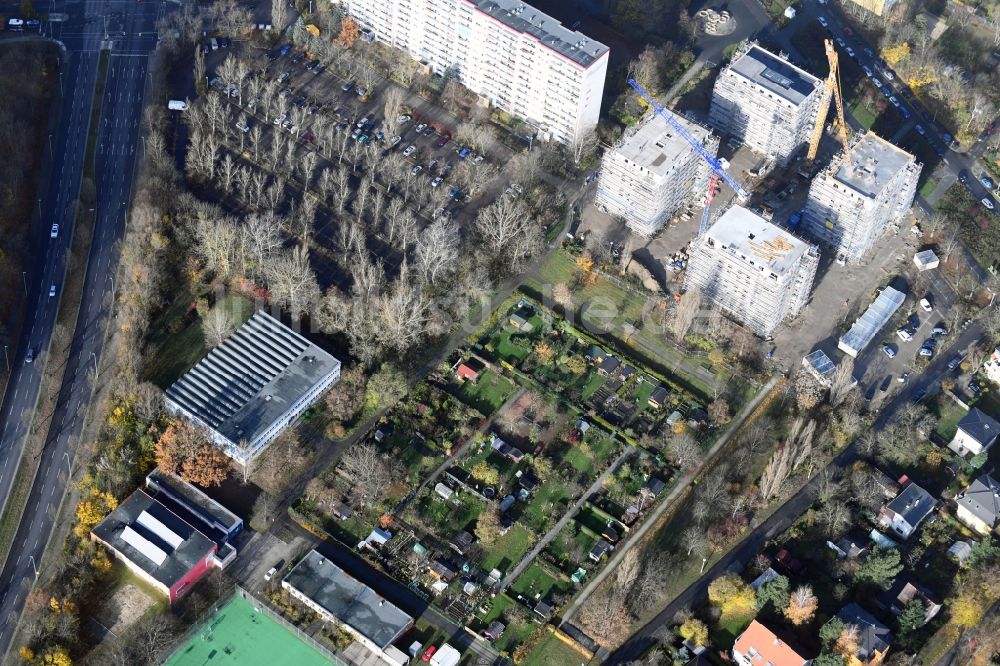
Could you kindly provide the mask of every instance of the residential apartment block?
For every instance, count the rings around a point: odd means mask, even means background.
[[[822,81],[786,60],[754,44],[743,55],[735,55],[730,64],[721,71],[715,83],[709,117],[710,124],[721,132],[738,138],[756,152],[774,158],[779,164],[786,164],[793,155],[810,140],[817,116],[822,92]]]
[[[891,222],[904,215],[912,205],[921,168],[914,156],[870,132],[854,142],[847,154],[842,152],[813,179],[803,214],[803,220],[808,233],[821,243],[832,248],[845,261],[858,261],[882,235]]]
[[[808,300],[818,264],[819,254],[816,248],[741,206],[733,206],[720,217],[704,236],[694,241],[691,247],[686,280],[687,289],[700,288],[702,295],[762,337],[770,336],[781,322],[796,315]]]
[[[711,171],[709,166],[684,139],[658,115],[653,114],[633,132],[627,133],[613,149],[607,152],[603,158],[595,203],[609,214],[622,217],[633,231],[642,236],[651,236],[693,195],[704,194]],[[719,139],[709,129],[679,116],[674,117],[714,155],[718,152]]]
[[[436,74],[453,73],[467,87],[493,106],[525,120],[539,128],[543,139],[568,142],[597,125],[608,62],[609,48],[579,32],[567,29],[557,20],[518,0],[333,0],[358,21],[365,32],[374,38],[407,52]]]

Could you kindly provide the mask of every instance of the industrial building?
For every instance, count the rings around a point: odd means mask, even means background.
[[[452,74],[486,103],[524,120],[539,129],[543,140],[570,142],[598,124],[610,48],[577,31],[566,28],[558,20],[518,0],[333,0],[360,23],[364,35],[405,51],[428,71],[438,75]]]
[[[704,195],[711,172],[710,165],[697,154],[683,137],[655,113],[635,130],[626,134],[613,149],[607,152],[603,158],[595,201],[596,205],[611,215],[623,218],[630,229],[644,237],[652,235],[693,195]],[[676,119],[713,155],[717,154],[719,140],[709,129],[675,114]]]
[[[808,233],[823,245],[828,246],[844,261],[858,261],[884,233],[890,223],[902,217],[912,205],[921,168],[914,156],[870,132],[855,141],[848,151],[843,151],[813,179],[803,214],[803,222]]]
[[[822,81],[786,60],[753,43],[743,54],[735,54],[730,64],[721,71],[715,83],[709,117],[710,124],[721,132],[736,137],[756,152],[771,158],[783,166],[802,147],[808,144],[815,125],[823,92]]]
[[[244,465],[260,454],[286,427],[340,379],[341,362],[263,311],[258,311],[228,338],[173,384],[166,392],[166,406],[170,412],[186,417],[196,424],[207,428],[214,442],[239,464]]]
[[[875,300],[856,321],[848,332],[841,337],[838,342],[838,348],[854,358],[866,347],[893,315],[905,299],[905,294],[891,287],[886,287],[879,294]]]
[[[282,587],[326,620],[336,623],[347,631],[360,643],[378,655],[391,657],[399,651],[392,644],[414,625],[412,617],[379,595],[369,587],[352,577],[315,550],[310,550],[302,560],[297,563],[282,581]]]
[[[698,288],[704,297],[762,337],[769,337],[781,322],[796,315],[808,300],[818,264],[819,254],[816,248],[745,208],[733,206],[701,237],[692,243],[686,276],[686,289]]]

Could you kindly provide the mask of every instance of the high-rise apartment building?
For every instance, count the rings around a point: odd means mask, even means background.
[[[781,322],[796,315],[808,301],[820,256],[816,248],[741,206],[733,206],[722,215],[703,236],[692,243],[686,274],[686,289],[699,288],[703,297],[716,304],[724,311],[762,337],[769,337]]]
[[[609,48],[579,32],[568,29],[557,20],[518,0],[331,0],[338,3],[361,24],[362,29],[376,39],[406,51],[436,74],[452,73],[467,87],[497,108],[525,120],[541,129],[542,138],[567,143],[597,125],[608,61]]]
[[[633,231],[642,236],[649,236],[661,228],[666,220],[692,195],[705,192],[711,171],[710,167],[681,136],[658,115],[653,114],[633,132],[626,134],[616,146],[605,154],[602,163],[595,203],[609,214],[622,217]],[[674,116],[714,156],[717,152],[719,141],[709,129],[680,116]]]
[[[724,133],[735,136],[756,152],[773,158],[783,165],[810,139],[817,117],[822,89],[821,80],[754,43],[741,55],[735,55],[730,64],[721,71],[715,83],[709,116],[710,124]]]
[[[813,179],[803,215],[806,231],[822,244],[828,246],[846,261],[855,261],[862,257],[882,235],[890,223],[905,214],[912,205],[921,168],[913,156],[870,132],[854,142],[847,154],[842,152]]]

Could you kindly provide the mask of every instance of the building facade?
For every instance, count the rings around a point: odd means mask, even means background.
[[[183,416],[207,430],[215,444],[242,466],[257,456],[290,424],[340,379],[341,362],[263,311],[258,311],[228,338],[173,384],[166,392],[166,406],[171,413]]]
[[[714,86],[709,117],[710,124],[721,132],[736,137],[756,152],[771,157],[780,164],[786,164],[793,155],[809,141],[817,118],[822,90],[822,81],[781,57],[753,44],[744,54],[734,56],[730,64],[721,71]]]
[[[486,102],[537,127],[543,139],[569,143],[598,124],[610,48],[578,32],[567,29],[557,20],[518,0],[333,0],[358,21],[362,29],[373,38],[405,51],[434,73],[440,75],[451,74]]]
[[[828,246],[844,261],[858,261],[885,232],[890,223],[900,219],[912,206],[922,165],[916,162],[914,156],[870,132],[854,142],[848,154],[842,152],[813,179],[803,214],[803,224],[808,233],[824,246]]]
[[[711,172],[710,167],[684,139],[658,115],[653,114],[635,130],[625,135],[614,148],[605,154],[602,163],[595,204],[609,214],[623,218],[631,230],[644,237],[652,235],[689,199],[705,192]],[[674,116],[713,155],[717,154],[719,139],[707,128],[680,116]]]
[[[733,205],[703,236],[692,243],[686,275],[686,289],[700,289],[703,297],[717,305],[728,314],[762,337],[769,337],[781,322],[796,315],[808,301],[818,264],[819,254],[815,247],[801,240],[745,208]]]
[[[956,517],[964,524],[982,535],[988,535],[1000,521],[1000,484],[988,474],[984,474],[973,481],[968,488],[955,498],[956,502]]]

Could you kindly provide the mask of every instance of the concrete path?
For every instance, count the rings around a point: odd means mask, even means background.
[[[589,597],[606,579],[616,568],[630,549],[640,542],[653,526],[659,524],[661,517],[687,489],[698,476],[697,471],[711,464],[714,458],[729,441],[735,433],[739,432],[748,418],[781,379],[781,375],[773,375],[752,400],[746,404],[727,429],[707,453],[702,464],[688,469],[685,473],[686,478],[675,486],[668,496],[661,501],[650,515],[646,517],[638,528],[629,532],[627,536],[618,546],[606,565],[580,592],[562,612],[563,625],[571,620]]]
[[[560,519],[534,546],[503,580],[501,586],[504,590],[510,586],[518,577],[579,511],[587,500],[603,486],[606,479],[630,456],[636,452],[636,448],[629,444],[623,451],[586,490],[579,499]]]

